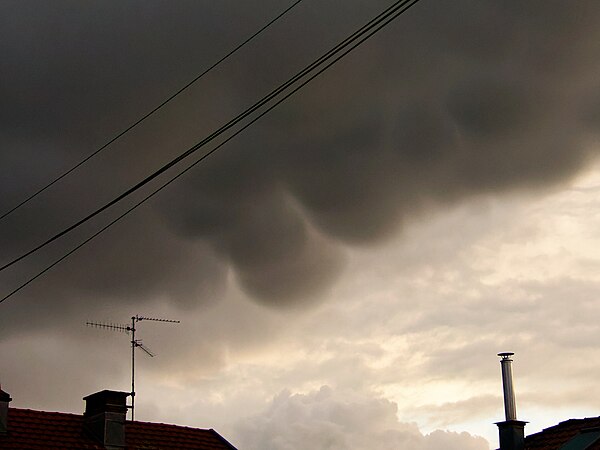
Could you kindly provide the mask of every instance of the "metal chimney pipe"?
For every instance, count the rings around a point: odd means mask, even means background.
[[[510,357],[515,354],[511,352],[505,352],[497,354],[501,359],[501,366],[503,387],[504,399],[505,415],[506,421],[517,420],[516,405],[512,374],[512,360]]]
[[[501,365],[504,399],[505,413],[506,421],[496,423],[499,429],[499,436],[500,450],[525,450],[525,445],[524,428],[527,422],[517,420],[515,396],[512,377],[512,361],[511,357],[514,353],[510,352],[498,353],[501,358]]]

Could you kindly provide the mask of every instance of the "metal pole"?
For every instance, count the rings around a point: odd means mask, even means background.
[[[134,422],[134,414],[135,392],[135,349],[136,345],[135,334],[136,329],[135,328],[136,316],[131,317],[132,323],[131,328],[132,334],[131,349],[132,353],[131,358],[132,358],[131,369],[131,421]]]

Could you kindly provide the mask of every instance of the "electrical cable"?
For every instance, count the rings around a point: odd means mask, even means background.
[[[214,63],[193,79],[157,106],[120,132],[103,145],[94,151],[79,162],[44,186],[5,212],[0,217],[0,221],[6,217],[70,174],[95,156],[130,131],[155,113],[185,91],[195,83],[230,57],[247,44],[257,37],[296,6],[303,0],[297,0],[287,8],[238,45],[224,56]]]
[[[253,105],[225,124],[195,145],[148,176],[115,198],[60,232],[51,237],[19,256],[0,266],[0,271],[4,270],[56,240],[77,228],[141,188],[181,161],[192,155],[200,148],[212,141],[274,98],[290,86],[355,40],[378,23],[387,14],[400,6],[403,2],[399,0],[393,4],[357,31],[352,34],[280,86],[276,88]]]
[[[377,26],[364,37],[347,49],[340,55],[326,65],[276,102],[270,106],[210,151],[186,168],[139,201],[89,237],[83,241],[35,275],[6,295],[0,300],[0,304],[11,297],[29,284],[65,259],[92,240],[114,224],[119,221],[137,208],[190,170],[232,139],[280,104],[345,56],[421,0],[400,0],[387,10],[394,9],[381,19],[377,18]]]

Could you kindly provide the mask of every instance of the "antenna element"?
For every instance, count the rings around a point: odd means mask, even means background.
[[[142,343],[142,339],[135,339],[136,327],[136,323],[143,320],[150,321],[180,324],[180,320],[175,320],[159,318],[153,318],[135,315],[131,317],[131,325],[127,325],[101,322],[86,322],[87,326],[109,330],[123,332],[128,334],[131,333],[131,394],[131,405],[127,407],[131,409],[131,421],[135,420],[134,419],[135,391],[135,349],[139,348],[150,357],[156,356],[146,347]]]

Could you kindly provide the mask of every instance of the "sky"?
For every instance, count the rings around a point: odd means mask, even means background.
[[[136,356],[136,419],[215,429],[241,449],[451,449],[481,450],[497,447],[496,421],[504,420],[498,352],[513,351],[518,416],[531,434],[565,419],[600,415],[598,305],[600,256],[600,4],[595,1],[421,1],[390,25],[131,214],[0,305],[0,381],[16,407],[82,413],[82,397],[102,389],[130,390],[130,348],[126,334],[86,327],[86,321],[126,324],[132,315],[181,320],[180,324],[140,321],[137,335],[157,357]],[[227,1],[0,2],[0,211],[6,211],[85,157],[163,101],[292,3],[281,0]],[[206,136],[328,50],[390,4],[382,0],[303,0],[284,18],[172,102],[53,187],[0,221],[0,262],[4,264],[99,207]],[[0,273],[3,296],[160,185],[154,184],[70,234]]]

